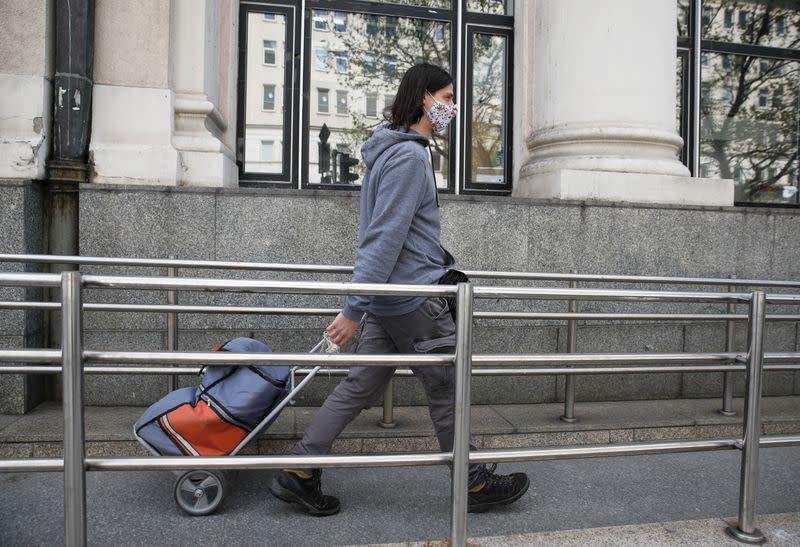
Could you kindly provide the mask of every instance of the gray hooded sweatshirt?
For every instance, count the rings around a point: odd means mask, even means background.
[[[359,241],[352,281],[359,283],[434,284],[455,262],[451,254],[442,247],[440,240],[440,218],[435,181],[427,150],[428,139],[414,130],[393,130],[380,125],[362,148],[362,156],[367,167],[361,187]],[[349,296],[342,313],[351,320],[359,320],[365,311],[378,316],[396,316],[411,312],[424,303],[425,297],[365,296]]]

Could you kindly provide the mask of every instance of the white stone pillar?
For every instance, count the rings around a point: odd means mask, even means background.
[[[676,2],[672,0],[537,0],[526,16],[533,27],[533,55],[528,70],[533,70],[532,117],[533,129],[527,138],[528,159],[522,167],[514,195],[522,197],[714,205],[733,205],[733,181],[690,178],[688,169],[678,160],[682,142],[676,130]]]
[[[175,132],[171,142],[181,157],[181,168],[177,182],[182,185],[221,186],[238,186],[238,174],[235,155],[235,134],[234,119],[230,114],[235,111],[235,85],[236,65],[236,2],[229,0],[173,0],[173,27],[171,53],[172,63],[172,83],[175,94],[174,110],[175,118]]]
[[[46,175],[45,163],[51,147],[50,138],[52,122],[52,85],[54,62],[52,43],[54,36],[54,0],[5,0],[0,3],[0,101],[0,179],[43,179]]]
[[[235,186],[239,184],[234,152],[237,57],[237,1],[231,0],[96,0],[95,61],[95,80],[90,151],[94,165],[93,182],[177,186]]]

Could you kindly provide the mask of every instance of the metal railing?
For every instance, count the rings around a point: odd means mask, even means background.
[[[466,545],[468,463],[519,461],[731,449],[742,449],[738,523],[727,530],[739,540],[753,542],[764,538],[755,526],[755,500],[759,447],[800,445],[800,435],[760,436],[761,383],[764,370],[800,370],[798,353],[764,353],[762,344],[767,303],[800,304],[800,295],[767,295],[763,292],[736,293],[520,288],[499,287],[382,285],[341,283],[104,276],[66,272],[62,274],[0,273],[0,286],[61,287],[62,350],[0,350],[0,362],[57,363],[61,366],[30,365],[0,366],[0,372],[63,372],[64,459],[1,460],[0,471],[64,471],[65,480],[65,536],[67,545],[86,545],[86,471],[105,470],[193,469],[273,469],[285,467],[368,467],[451,464],[450,538],[453,545]],[[455,430],[453,452],[408,454],[404,455],[179,457],[119,458],[86,458],[83,411],[83,373],[186,373],[188,369],[165,365],[198,364],[246,365],[276,363],[377,366],[455,366]],[[455,354],[426,355],[266,354],[86,351],[82,346],[82,290],[88,288],[183,290],[211,290],[300,294],[457,296]],[[473,374],[615,374],[637,372],[722,372],[743,369],[747,375],[743,438],[600,445],[555,448],[469,451],[470,410],[470,379]],[[726,304],[748,304],[748,351],[741,353],[491,355],[472,355],[473,301],[480,298],[571,299],[664,302],[716,302]],[[83,366],[112,364],[137,365],[126,367]],[[525,364],[537,368],[513,368]]]
[[[54,264],[149,267],[166,268],[168,277],[178,276],[178,268],[332,274],[352,274],[354,268],[347,266],[195,260],[159,259],[39,255],[0,254],[0,262],[16,262],[34,264]],[[725,352],[734,352],[734,323],[748,320],[746,314],[736,314],[735,303],[729,302],[725,314],[578,313],[577,304],[581,299],[567,298],[567,313],[551,312],[475,312],[474,317],[482,319],[546,320],[567,321],[567,354],[577,351],[578,335],[578,321],[725,321]],[[580,282],[720,286],[733,293],[737,287],[756,287],[790,289],[800,289],[800,281],[723,278],[578,274],[574,270],[569,274],[467,270],[466,274],[473,279],[569,282],[570,288],[578,288]],[[167,350],[177,350],[179,333],[177,314],[247,314],[304,316],[309,317],[334,316],[341,310],[326,308],[301,308],[177,305],[175,289],[169,289],[167,293],[167,305],[105,304],[84,303],[83,309],[88,311],[123,312],[150,312],[167,314]],[[565,375],[563,421],[571,423],[578,421],[575,412],[576,391],[574,374]],[[724,371],[720,413],[726,416],[734,416],[732,371]],[[391,380],[384,394],[382,419],[378,423],[381,427],[390,428],[395,426],[393,407],[393,386]],[[0,309],[24,309],[57,310],[61,305],[56,302],[0,302]],[[800,315],[768,315],[766,321],[800,321]],[[168,389],[173,390],[178,386],[177,373],[170,375]]]

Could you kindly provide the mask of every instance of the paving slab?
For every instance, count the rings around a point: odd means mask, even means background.
[[[530,534],[469,538],[468,547],[518,547],[541,546],[578,547],[590,546],[597,547],[617,547],[623,545],[635,545],[641,547],[696,546],[711,547],[740,547],[744,545],[727,536],[723,531],[737,519],[732,518],[666,522],[634,525],[543,532]],[[780,547],[795,547],[800,544],[800,513],[785,513],[758,516],[758,527],[767,538],[765,545]],[[441,541],[428,541],[424,542],[384,544],[379,547],[446,547],[449,543]]]

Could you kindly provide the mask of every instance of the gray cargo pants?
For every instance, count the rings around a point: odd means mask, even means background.
[[[417,309],[407,314],[393,317],[379,317],[368,313],[355,353],[379,354],[402,353],[451,353],[455,345],[455,327],[445,298],[429,298]],[[292,451],[296,455],[317,455],[329,453],[332,444],[341,432],[363,409],[379,400],[394,372],[394,367],[376,367],[363,366],[351,368],[348,374],[327,398]],[[440,448],[444,452],[452,451],[454,431],[454,370],[452,366],[429,367],[410,367],[414,374],[422,383],[427,395],[429,410]],[[478,484],[483,481],[484,465],[470,465],[470,485]]]

